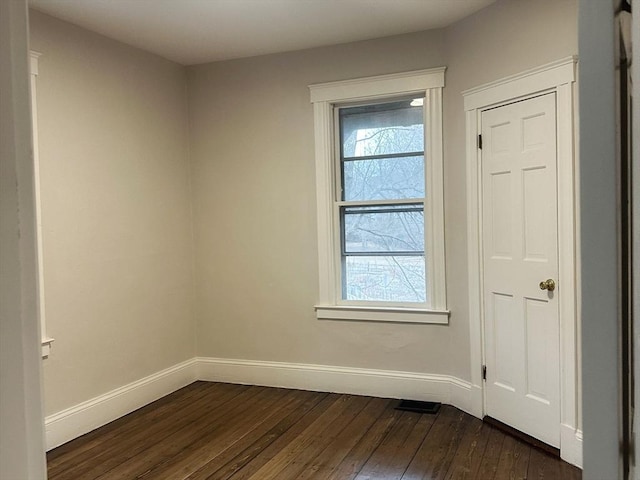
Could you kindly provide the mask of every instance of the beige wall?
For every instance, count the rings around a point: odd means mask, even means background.
[[[355,322],[317,321],[314,310],[318,292],[313,116],[308,84],[445,65],[442,30],[392,38],[311,50],[218,63],[189,68],[189,98],[197,267],[198,355],[206,356],[389,369],[439,372],[445,370],[450,339],[447,327]]]
[[[464,116],[461,90],[577,53],[576,0],[504,0],[445,30],[433,31],[325,48],[188,67],[191,160],[193,179],[196,274],[196,312],[198,336],[197,354],[203,356],[311,363],[447,374],[470,379],[467,290]],[[307,84],[433,67],[448,66],[445,91],[445,193],[448,302],[452,313],[449,326],[316,321],[313,309],[318,289],[313,130],[313,119]]]
[[[187,118],[184,67],[33,11],[31,15],[31,48],[42,53],[39,63],[38,103],[47,331],[55,340],[49,358],[44,361],[45,402],[48,415],[193,357],[195,338],[192,310],[192,278],[191,223],[187,150]]]
[[[49,359],[44,362],[47,413],[53,413],[197,355],[203,356],[335,365],[446,374],[469,380],[464,119],[461,90],[577,53],[576,0],[512,0],[499,2],[448,28],[338,46],[208,64],[186,68],[32,11],[31,48],[42,52],[38,85],[46,292],[48,334],[56,338]],[[317,321],[313,310],[318,290],[313,120],[308,84],[441,66],[447,66],[445,97],[445,193],[448,302],[452,313],[449,326]]]
[[[578,53],[577,38],[577,0],[500,0],[495,4],[448,28],[445,37],[447,64],[447,73],[444,103],[445,167],[445,188],[447,192],[445,204],[446,223],[448,288],[451,308],[455,315],[450,327],[453,340],[449,367],[458,375],[468,379],[469,358],[467,345],[469,341],[467,293],[467,276],[466,207],[465,120],[462,91],[495,80]]]

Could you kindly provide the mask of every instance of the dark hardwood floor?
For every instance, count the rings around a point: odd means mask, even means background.
[[[141,409],[55,449],[48,453],[49,480],[114,479],[198,479],[263,480],[426,479],[581,479],[580,470],[524,443],[451,406],[443,406],[437,415],[422,414],[393,410],[398,401],[388,399],[216,383],[196,382]]]

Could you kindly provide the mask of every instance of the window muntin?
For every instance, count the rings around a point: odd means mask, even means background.
[[[444,214],[442,124],[442,96],[445,83],[445,67],[310,85],[310,100],[313,105],[314,117],[318,241],[318,301],[315,306],[317,319],[413,323],[447,324],[450,312],[447,308],[444,245]],[[348,153],[343,166],[340,157],[344,147],[340,139],[338,108],[389,103],[391,99],[400,100],[418,99],[414,104],[424,103],[424,154],[412,155],[424,163],[423,176],[411,174],[403,175],[401,184],[406,179],[412,180],[412,184],[398,188],[398,182],[390,190],[394,193],[374,191],[370,182],[357,181],[362,177],[353,177],[353,170],[362,165],[383,169],[386,162],[405,162],[405,167],[413,166],[409,147],[398,153],[364,151]],[[424,244],[426,262],[416,256],[404,256],[390,251],[386,260],[381,255],[373,258],[364,251],[359,255],[351,255],[343,262],[340,227],[345,215],[355,215],[360,212],[352,210],[345,214],[343,207],[378,207],[396,204],[422,203],[425,229]],[[382,301],[351,300],[358,292],[343,296],[342,277],[352,274],[351,263],[367,261],[379,271],[383,260],[394,267],[394,262],[415,262],[425,266],[425,275],[417,268],[417,275],[427,278],[425,302],[412,302],[413,298]],[[374,160],[382,165],[374,165]],[[357,249],[351,244],[351,250]]]
[[[341,301],[349,302],[380,302],[394,304],[424,304],[428,301],[426,280],[424,210],[425,179],[424,144],[424,101],[421,97],[378,102],[374,104],[338,108],[340,193],[339,210],[341,251],[340,256]]]
[[[411,203],[398,205],[362,206],[341,207],[343,252],[347,254],[384,254],[393,253],[399,255],[424,253],[424,208],[422,204]]]

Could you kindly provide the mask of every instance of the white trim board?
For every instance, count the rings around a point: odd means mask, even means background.
[[[468,382],[451,376],[410,372],[262,361],[198,357],[184,362],[91,399],[47,417],[45,421],[47,451],[121,417],[197,380],[266,386],[382,397],[432,401],[453,405],[469,413],[477,409],[473,403],[472,387]]]
[[[108,423],[196,381],[196,359],[191,359],[91,399],[52,415],[45,417],[46,442],[47,451],[52,449]]]
[[[338,102],[346,100],[363,99],[370,99],[407,93],[422,92],[431,88],[444,88],[444,73],[447,67],[436,67],[436,68],[376,76],[363,78],[309,85],[312,103],[321,102]]]
[[[411,372],[250,360],[197,357],[179,364],[47,417],[45,422],[47,441],[47,451],[129,413],[197,380],[266,386],[393,398],[434,401],[452,405],[473,415],[482,408],[482,391],[468,382],[452,376]],[[581,433],[563,424],[563,438],[574,439],[566,460],[577,465],[581,462]]]
[[[446,67],[319,84],[310,85],[310,99],[313,104],[315,149],[319,290],[319,303],[316,309],[317,319],[426,323],[447,324],[445,261],[443,171],[442,92],[444,85]],[[427,277],[433,280],[426,284],[426,302],[405,305],[402,313],[386,301],[358,302],[342,298],[342,279],[340,236],[341,231],[339,210],[344,204],[337,192],[340,186],[338,160],[336,150],[337,123],[336,119],[337,109],[350,103],[409,95],[419,94],[424,95],[425,191],[431,193],[425,197],[415,199],[417,203],[423,203],[426,228],[424,240],[425,244]],[[372,205],[371,201],[366,201],[362,205]]]
[[[563,460],[571,464],[582,468],[583,462],[583,451],[582,447],[583,443],[583,432],[580,430],[568,425],[562,424],[560,429],[562,450],[561,456]]]
[[[471,388],[469,382],[447,375],[320,365],[198,357],[198,380],[278,387],[316,391],[342,393],[390,398],[407,399],[439,402],[453,405],[470,414],[473,410]]]
[[[484,355],[483,350],[482,259],[481,184],[481,155],[477,145],[478,135],[481,131],[481,114],[484,110],[552,91],[556,96],[558,176],[558,218],[559,280],[562,290],[560,301],[561,441],[561,458],[581,467],[582,455],[582,437],[579,433],[578,386],[579,377],[577,371],[579,352],[578,338],[576,252],[578,245],[576,234],[575,135],[574,128],[573,91],[577,59],[573,56],[516,75],[468,90],[463,92],[466,115],[467,187],[467,233],[469,276],[469,293],[471,372],[471,385],[481,392],[478,411],[473,413],[480,417],[484,414],[482,369]]]
[[[30,81],[31,103],[32,135],[33,159],[34,192],[36,224],[37,268],[38,278],[38,313],[40,324],[40,329],[42,353],[42,358],[48,357],[54,339],[47,335],[46,327],[44,277],[43,244],[42,213],[40,170],[38,132],[37,97],[38,60],[43,54],[32,50],[30,52]]]
[[[487,108],[489,106],[516,99],[523,96],[529,96],[545,90],[554,89],[560,85],[575,81],[575,72],[577,60],[577,56],[571,56],[532,69],[463,91],[465,111]]]

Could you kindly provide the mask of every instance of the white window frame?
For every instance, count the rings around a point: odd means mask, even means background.
[[[38,60],[41,55],[40,52],[30,51],[30,78],[31,100],[32,128],[34,181],[36,228],[38,279],[38,313],[40,325],[42,354],[42,358],[48,358],[54,339],[47,335],[46,327],[45,306],[44,278],[43,255],[42,214],[40,180],[40,172],[38,138],[37,105],[37,90]]]
[[[318,319],[448,324],[449,313],[446,301],[444,223],[443,150],[442,113],[442,95],[445,67],[343,81],[310,85],[310,97],[314,110],[318,241],[319,301],[315,308]],[[425,196],[424,211],[426,229],[425,242],[425,253],[430,303],[423,306],[407,305],[392,305],[382,302],[350,302],[341,300],[339,200],[336,193],[337,163],[335,155],[336,134],[335,130],[334,111],[337,107],[362,102],[381,102],[398,98],[405,98],[411,95],[424,96],[425,150]]]

